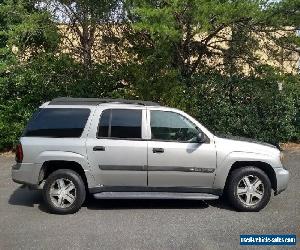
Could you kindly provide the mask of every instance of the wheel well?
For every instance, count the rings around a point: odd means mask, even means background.
[[[253,166],[258,168],[265,172],[270,180],[272,187],[272,188],[275,192],[277,189],[277,181],[275,172],[273,168],[268,164],[264,162],[256,161],[239,161],[237,162],[236,162],[232,165],[228,175],[227,178],[225,186],[227,186],[227,182],[232,171],[236,169],[249,166]]]
[[[48,161],[44,162],[40,173],[39,179],[40,183],[44,180],[46,180],[50,174],[57,170],[62,169],[69,169],[74,171],[80,175],[85,185],[86,189],[88,188],[86,176],[84,170],[80,164],[76,162],[72,161],[65,161],[57,160],[59,161],[53,160],[55,161]]]

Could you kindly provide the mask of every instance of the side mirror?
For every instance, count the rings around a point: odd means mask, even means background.
[[[203,143],[207,142],[207,138],[205,134],[202,132],[200,132],[197,136],[197,142],[199,143]]]

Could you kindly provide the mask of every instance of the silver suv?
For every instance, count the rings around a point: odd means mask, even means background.
[[[16,163],[12,168],[12,178],[15,182],[27,185],[32,188],[42,188],[45,202],[51,212],[63,214],[78,212],[88,193],[99,199],[185,199],[212,200],[224,195],[238,211],[258,211],[266,206],[270,199],[272,188],[276,195],[287,188],[289,173],[281,163],[282,153],[274,146],[240,138],[226,138],[215,136],[195,119],[180,110],[163,106],[150,102],[110,99],[57,98],[41,106],[31,119],[16,149]]]

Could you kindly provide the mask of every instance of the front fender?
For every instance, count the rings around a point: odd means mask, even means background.
[[[229,173],[232,166],[235,162],[249,162],[249,166],[251,166],[251,162],[261,162],[266,163],[273,167],[280,167],[281,165],[280,160],[279,162],[275,160],[272,156],[265,154],[256,153],[248,152],[242,152],[236,151],[230,153],[222,159],[217,159],[217,165],[215,177],[213,185],[213,188],[224,189],[227,178]]]

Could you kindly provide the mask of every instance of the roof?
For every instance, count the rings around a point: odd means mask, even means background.
[[[102,99],[98,98],[78,98],[64,97],[60,97],[62,98],[57,98],[50,101],[48,105],[87,105],[96,106],[100,104],[107,103],[129,104],[137,105],[150,106],[160,106],[160,104],[155,102],[138,100],[115,99],[105,98]]]

